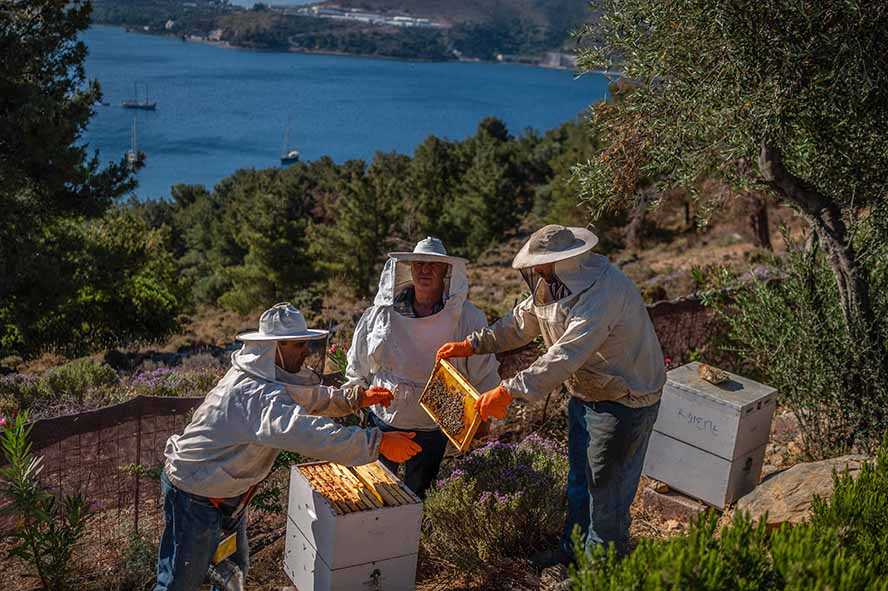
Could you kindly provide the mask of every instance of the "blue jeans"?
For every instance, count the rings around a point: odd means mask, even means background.
[[[416,430],[416,434],[413,440],[422,447],[422,451],[406,461],[404,483],[423,500],[427,490],[437,477],[446,449],[448,441],[447,437],[439,430],[426,431]],[[369,418],[371,425],[378,428],[383,432],[392,431],[410,431],[393,427],[385,423],[371,412]],[[399,464],[380,456],[379,460],[394,473],[398,474]]]
[[[164,501],[165,525],[159,546],[157,569],[157,581],[154,591],[197,591],[204,581],[214,553],[225,532],[237,531],[237,550],[230,558],[246,576],[249,563],[249,553],[244,510],[237,520],[232,520],[224,508],[216,509],[208,499],[179,490],[162,473],[161,485]]]
[[[649,407],[633,408],[614,402],[585,402],[571,397],[568,410],[568,447],[569,469],[567,491],[568,511],[561,546],[567,557],[573,557],[572,532],[577,525],[586,551],[597,545],[614,543],[619,554],[626,554],[629,549],[630,506],[635,496],[639,482],[650,435],[659,409],[659,402]]]

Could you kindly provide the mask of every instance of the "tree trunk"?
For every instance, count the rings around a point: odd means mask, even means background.
[[[642,190],[636,204],[630,213],[629,218],[629,222],[626,227],[625,238],[626,248],[632,251],[641,250],[641,238],[648,204],[652,193],[648,190]]]
[[[862,328],[869,345],[878,346],[877,326],[875,322],[871,299],[869,282],[865,270],[861,269],[857,261],[856,253],[838,205],[822,195],[810,184],[794,175],[785,168],[779,150],[763,142],[759,159],[759,164],[763,178],[776,192],[780,197],[793,204],[814,230],[820,243],[826,251],[829,264],[835,276],[845,322],[852,337]]]
[[[748,195],[750,208],[749,213],[749,221],[752,232],[753,243],[756,247],[769,250],[773,250],[770,237],[767,202],[764,196],[758,193],[749,193]]]

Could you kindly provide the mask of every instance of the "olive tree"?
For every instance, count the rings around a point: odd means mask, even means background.
[[[576,168],[585,200],[597,215],[634,206],[644,191],[643,179],[653,179],[658,191],[681,188],[690,191],[700,212],[721,207],[716,198],[700,191],[703,179],[721,179],[740,189],[766,192],[777,204],[791,207],[806,221],[833,281],[841,332],[867,362],[867,371],[858,371],[856,387],[864,380],[886,384],[888,360],[878,302],[880,295],[873,285],[872,252],[859,237],[888,204],[888,4],[879,0],[603,0],[599,18],[588,27],[601,42],[580,52],[581,70],[620,70],[631,87],[619,101],[595,106],[590,121],[608,140],[603,152]],[[836,359],[835,364],[858,364],[858,359]]]
[[[661,185],[695,190],[701,178],[720,176],[740,185],[758,184],[769,190],[778,202],[791,206],[805,218],[829,255],[846,320],[872,321],[870,288],[851,239],[848,225],[887,197],[888,174],[888,4],[879,1],[789,0],[606,0],[595,27],[606,43],[584,51],[579,62],[584,70],[621,67],[624,76],[639,83],[620,103],[598,107],[612,143],[599,157],[580,168],[587,198],[597,211],[626,206],[637,194],[635,180],[655,177]]]

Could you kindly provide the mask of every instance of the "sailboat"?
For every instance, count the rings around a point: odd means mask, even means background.
[[[285,131],[283,148],[280,159],[281,163],[285,165],[289,165],[298,162],[300,158],[299,150],[294,148],[293,149],[289,148],[289,141],[290,119],[288,117],[288,123]]]
[[[136,119],[134,116],[133,120],[131,134],[131,147],[126,154],[126,160],[129,170],[134,171],[141,158],[144,159],[144,155],[138,151],[137,142],[137,128]]]
[[[134,83],[134,98],[132,99],[122,101],[121,105],[125,108],[147,110],[155,110],[157,105],[157,101],[150,101],[148,95],[148,89],[147,84],[144,85],[145,89],[145,99],[140,102],[138,95],[138,83]]]

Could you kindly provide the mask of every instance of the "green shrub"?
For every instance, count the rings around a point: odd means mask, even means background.
[[[146,539],[140,534],[133,532],[130,536],[121,562],[116,570],[116,579],[109,587],[114,591],[147,591],[151,589],[155,580],[157,559],[157,545],[152,541]]]
[[[426,498],[424,510],[423,546],[431,557],[465,570],[483,569],[500,559],[531,557],[533,553],[556,545],[563,526],[566,507],[565,492],[567,469],[566,453],[555,444],[533,434],[518,444],[492,443],[473,452],[458,462],[448,476],[438,481]]]
[[[822,532],[834,533],[839,544],[871,564],[878,573],[888,576],[888,438],[877,452],[875,463],[865,465],[855,479],[845,473],[836,477],[836,487],[832,498],[827,502],[815,499],[811,526]]]
[[[573,588],[580,591],[621,590],[730,591],[734,590],[777,591],[827,590],[831,591],[888,590],[888,444],[887,440],[879,452],[876,464],[864,467],[856,480],[847,475],[836,475],[834,496],[827,502],[815,499],[811,521],[794,527],[784,526],[769,537],[763,520],[756,525],[742,512],[716,534],[717,515],[705,513],[686,534],[665,540],[644,539],[627,558],[620,560],[612,549],[597,548],[591,555],[584,554],[577,543],[578,566],[572,573]]]
[[[92,390],[106,386],[115,385],[118,381],[118,373],[109,365],[87,358],[72,361],[63,365],[50,369],[45,375],[42,380],[47,395],[57,400],[68,400],[82,402]]]
[[[89,510],[85,499],[80,495],[66,496],[60,499],[43,488],[39,478],[43,468],[42,457],[35,457],[31,452],[27,413],[21,413],[0,432],[0,441],[6,466],[0,470],[0,492],[9,502],[0,512],[14,515],[17,521],[17,530],[10,535],[12,543],[8,556],[19,558],[32,566],[44,589],[65,591],[72,588],[71,559],[75,548],[84,532]]]
[[[857,449],[875,451],[888,427],[888,382],[883,376],[888,363],[888,345],[883,344],[881,350],[864,347],[861,341],[851,337],[845,327],[834,278],[822,254],[796,243],[787,235],[788,252],[781,268],[782,276],[779,282],[757,281],[736,292],[730,302],[713,296],[719,291],[710,291],[706,301],[717,309],[729,328],[730,348],[735,349],[743,361],[760,372],[763,380],[779,390],[782,402],[798,417],[806,453],[813,458],[831,457]],[[717,288],[730,283],[733,279],[726,272],[711,285]],[[881,330],[888,331],[885,312],[879,303]],[[873,283],[882,288],[882,278]]]
[[[86,401],[96,399],[113,399],[113,388],[119,381],[118,373],[108,365],[88,358],[75,360],[51,369],[41,376],[30,374],[13,374],[0,378],[0,414],[9,415],[28,410],[32,416],[39,415],[49,407],[61,405],[81,405]]]
[[[45,384],[36,376],[32,374],[22,374],[17,373],[0,377],[0,416],[10,416],[16,414],[21,410],[28,410],[39,400],[46,398]]]
[[[776,576],[771,570],[767,550],[767,534],[764,524],[756,526],[742,514],[718,538],[715,534],[718,516],[712,512],[703,515],[687,534],[666,540],[644,539],[626,559],[620,560],[612,548],[609,552],[599,546],[592,556],[587,556],[578,544],[579,569],[574,578],[575,589],[619,591],[628,590],[735,591],[772,589]]]

